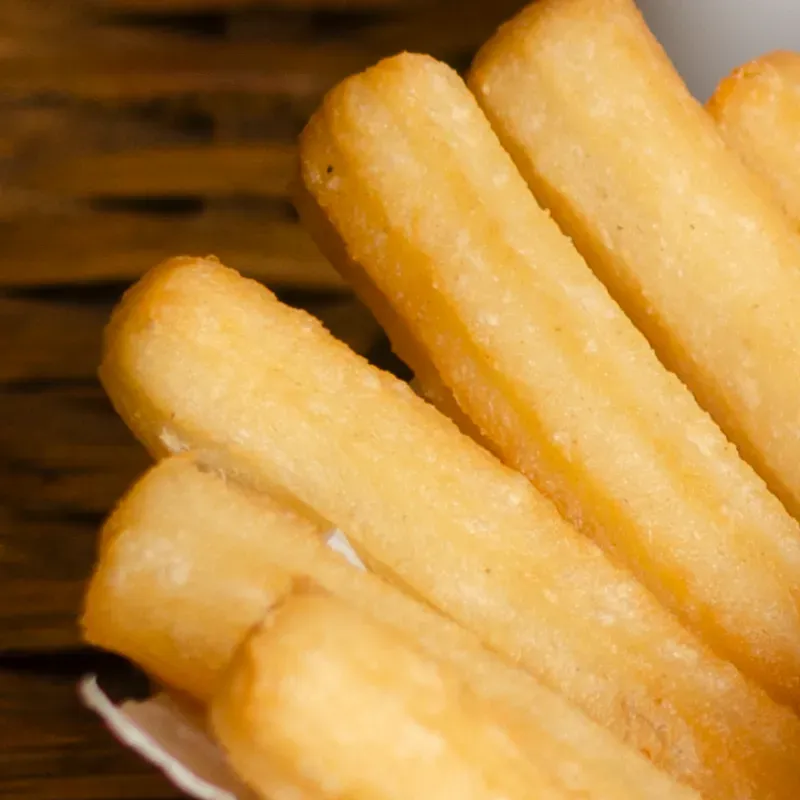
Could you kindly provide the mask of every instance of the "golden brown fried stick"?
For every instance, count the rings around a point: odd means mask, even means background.
[[[515,719],[521,743],[548,765],[559,785],[597,799],[632,798],[693,798],[693,793],[668,779],[666,775],[523,671],[508,665],[481,646],[473,635],[377,578],[352,567],[323,543],[315,528],[266,496],[256,494],[201,467],[190,454],[165,459],[147,473],[122,500],[104,528],[106,542],[87,592],[83,622],[85,637],[94,644],[125,655],[174,688],[208,702],[231,655],[251,627],[298,582],[310,582],[413,641],[429,655],[458,671],[474,693]]]
[[[661,365],[646,341],[615,304],[568,239],[536,203],[465,86],[450,69],[428,58],[406,56],[390,60],[338,86],[309,124],[300,143],[304,182],[359,265],[419,344],[460,405],[509,464],[529,476],[575,524],[636,571],[639,577],[706,641],[781,698],[800,706],[800,531],[797,524],[699,406],[684,385]]]
[[[800,226],[800,54],[787,51],[780,51],[763,56],[737,69],[721,82],[707,106],[725,140],[742,158],[751,169],[764,178],[796,226]]]
[[[204,701],[210,697],[215,682],[245,631],[260,621],[264,611],[290,591],[293,582],[285,570],[263,555],[271,538],[320,535],[318,527],[267,497],[260,498],[258,528],[265,541],[262,550],[251,533],[253,557],[243,559],[235,544],[251,532],[254,521],[238,515],[235,495],[225,491],[222,477],[201,474],[191,460],[180,458],[166,461],[133,487],[106,522],[98,568],[86,594],[83,622],[84,634],[90,642],[130,657],[159,680]],[[215,494],[203,498],[202,490],[212,491],[219,483],[222,488]],[[191,558],[195,547],[202,547],[202,557]],[[213,528],[215,535],[205,535],[204,525]],[[205,521],[197,511],[201,508],[208,516]]]
[[[260,490],[294,497],[343,530],[373,566],[480,636],[489,646],[522,665],[674,775],[714,797],[755,797],[766,792],[794,799],[800,789],[800,721],[744,680],[734,668],[712,656],[626,571],[615,568],[593,544],[572,529],[526,479],[501,464],[401,382],[376,369],[330,336],[314,318],[280,304],[267,289],[209,260],[177,259],[152,271],[127,294],[107,330],[101,375],[115,405],[135,432],[156,453],[183,445],[198,453],[204,462]]]
[[[426,799],[515,800],[566,800],[587,795],[556,787],[536,753],[530,753],[514,738],[514,730],[498,708],[476,697],[455,671],[414,647],[410,641],[332,597],[316,594],[294,594],[266,617],[264,624],[245,640],[211,705],[212,726],[234,768],[261,797],[272,800],[277,777],[307,788],[310,797],[368,800]]]
[[[414,373],[413,388],[425,399],[456,423],[460,430],[485,446],[491,446],[468,416],[462,412],[451,392],[444,383],[430,359],[425,348],[373,282],[367,272],[348,254],[346,245],[302,180],[302,175],[294,182],[292,192],[294,203],[304,226],[310,233],[322,253],[332,264],[354,290],[362,303],[370,309],[389,339],[394,352]]]
[[[666,365],[677,373],[794,515],[800,515],[800,430],[797,401],[800,389],[800,240],[788,219],[760,182],[724,143],[711,118],[690,95],[643,21],[632,0],[543,0],[530,6],[486,44],[475,61],[469,83],[526,180],[634,321],[644,331]]]

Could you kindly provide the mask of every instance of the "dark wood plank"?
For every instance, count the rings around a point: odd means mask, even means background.
[[[0,666],[0,732],[2,739],[0,750],[0,796],[7,800],[164,800],[182,796],[157,771],[131,752],[120,746],[105,729],[101,721],[81,706],[76,691],[78,675],[69,670],[58,675],[59,659],[53,658],[50,663],[56,674],[49,674],[44,670],[18,669]]]
[[[75,26],[69,37],[39,37],[22,42],[8,40],[0,58],[7,97],[52,92],[99,100],[115,101],[203,93],[307,96],[318,97],[339,80],[400,49],[419,49],[443,59],[463,55],[464,49],[475,50],[518,5],[512,0],[499,0],[491,5],[472,0],[469,11],[451,3],[385,26],[343,37],[336,26],[330,26],[333,35],[311,24],[308,36],[288,42],[265,25],[262,40],[213,38],[205,39],[161,31],[141,31],[113,26]]]
[[[95,374],[99,362],[101,333],[110,313],[110,306],[39,300],[20,300],[0,297],[0,342],[14,342],[14,347],[5,352],[0,362],[0,382],[90,378]]]
[[[92,381],[85,384],[23,384],[0,390],[0,420],[14,422],[0,425],[0,505],[19,515],[41,514],[70,516],[105,513],[150,461],[116,415],[99,385]],[[368,353],[377,342],[380,331],[370,314],[355,301],[333,302],[327,298],[309,306],[334,333],[358,351]],[[88,371],[95,371],[101,328],[108,315],[107,307],[100,313],[87,314],[75,343],[87,350],[74,360],[82,362]],[[42,342],[38,337],[58,338],[60,328],[56,326],[47,331],[35,324],[27,326],[31,340]],[[47,304],[38,303],[27,306],[31,311],[46,316]],[[14,357],[17,375],[30,365],[18,356]],[[46,371],[48,360],[44,356],[39,365]],[[24,332],[19,344],[26,345]],[[53,363],[53,371],[59,371],[58,363]],[[70,346],[65,337],[64,348]]]
[[[53,32],[60,31],[75,22],[80,12],[77,3],[64,3],[57,0],[4,0],[0,5],[0,31],[10,37],[33,32]]]
[[[437,2],[437,0],[83,0],[87,5],[116,11],[139,12],[151,12],[196,13],[200,11],[232,11],[257,7],[300,9],[314,9],[346,11],[404,7],[414,3]]]
[[[175,217],[103,212],[51,215],[29,215],[0,221],[0,287],[46,285],[96,281],[131,281],[165,258],[181,254],[216,255],[227,264],[270,285],[288,285],[317,289],[345,289],[343,281],[319,252],[307,233],[295,222],[253,213],[232,211]]]
[[[84,584],[94,562],[96,535],[104,516],[127,488],[149,466],[149,459],[117,418],[98,385],[55,385],[11,386],[0,392],[0,419],[14,422],[0,426],[0,651],[53,651],[79,643],[77,621]],[[108,315],[108,306],[93,308],[75,326],[84,330],[72,343],[87,342],[86,352],[78,357],[68,349],[66,330],[74,320],[72,314],[50,314],[52,308],[65,311],[59,304],[40,301],[0,301],[23,310],[22,318],[32,317],[33,339],[43,345],[38,379],[64,370],[63,365],[82,363],[93,373],[97,365],[100,331]],[[308,300],[303,304],[355,350],[368,354],[374,347],[381,332],[371,315],[352,298]],[[18,368],[30,370],[30,363],[15,355]],[[54,346],[62,331],[65,344],[60,351]],[[24,335],[15,339],[21,347],[31,343]],[[52,316],[52,328],[36,325]],[[53,350],[52,362],[45,354]]]
[[[290,44],[270,42],[234,43],[223,40],[205,40],[169,34],[143,36],[133,32],[77,30],[68,40],[10,47],[0,60],[6,97],[21,97],[46,93],[68,94],[73,97],[111,102],[130,101],[202,93],[308,96],[318,97],[337,81],[372,64],[381,54],[373,49],[366,51],[350,47]]]
[[[252,194],[287,196],[289,184],[297,171],[297,155],[295,146],[277,144],[261,145],[243,145],[239,144],[145,149],[116,152],[79,153],[55,159],[37,159],[24,174],[18,176],[17,182],[29,190],[73,196],[110,195],[221,195]]]
[[[69,520],[14,517],[7,512],[0,512],[0,642],[0,654],[10,652],[56,652],[60,649],[74,648],[80,644],[78,621],[86,578],[90,574],[95,556],[96,533],[101,519]]]
[[[526,4],[525,0],[447,0],[405,10],[404,14],[382,18],[376,18],[375,22],[352,34],[365,47],[370,47],[391,55],[402,50],[429,54],[446,61],[457,57],[474,53],[494,32],[499,25],[511,17]]]
[[[76,515],[106,513],[133,480],[149,463],[149,458],[117,417],[98,385],[75,386],[21,387],[0,392],[0,419],[14,422],[0,425],[0,504],[13,515],[60,515],[64,520]]]
[[[317,104],[318,97],[282,97],[221,94],[172,98],[157,102],[134,102],[116,106],[68,97],[43,97],[30,102],[0,102],[0,168],[4,177],[4,192],[12,186],[45,189],[52,185],[64,193],[65,181],[78,182],[78,190],[84,191],[87,178],[79,173],[84,159],[94,164],[85,165],[86,170],[108,190],[111,178],[98,170],[123,170],[123,178],[132,171],[124,159],[159,159],[163,174],[159,181],[166,183],[173,171],[172,158],[177,158],[175,165],[185,172],[188,147],[219,148],[197,154],[204,159],[197,169],[201,180],[216,165],[230,171],[237,166],[222,165],[222,160],[237,157],[229,155],[232,148],[241,147],[249,167],[263,149],[271,161],[285,166],[284,157]],[[257,188],[258,193],[276,192],[269,185]],[[123,194],[120,187],[112,186],[110,194]],[[236,192],[235,184],[222,191]],[[245,190],[253,189],[250,181]]]
[[[295,32],[295,38],[303,42],[332,43],[344,40],[364,49],[383,55],[390,55],[404,50],[425,53],[446,60],[477,50],[492,34],[501,23],[511,17],[525,4],[523,0],[440,0],[436,2],[406,3],[401,13],[373,15],[359,18],[358,24],[348,24],[347,18],[338,18],[339,26],[332,26],[328,29],[307,25]],[[274,21],[274,13],[264,7],[234,16],[230,19],[229,38],[244,40],[269,37]]]
[[[105,514],[150,460],[117,418],[95,380],[102,330],[116,295],[162,258],[182,253],[218,254],[225,262],[279,290],[290,303],[307,307],[356,350],[391,363],[384,336],[285,209],[285,186],[293,168],[293,140],[323,94],[337,80],[401,49],[427,52],[461,66],[497,24],[520,4],[509,0],[169,0],[0,0],[0,333],[0,667],[0,797],[24,800],[172,799],[178,795],[159,774],[117,744],[75,698],[75,680],[96,662],[90,654],[72,658],[80,643],[78,620],[83,590],[95,556],[97,530]]]
[[[2,141],[6,158],[14,158],[4,165],[7,181],[21,186],[26,182],[42,184],[42,172],[53,167],[62,158],[75,158],[82,155],[101,155],[134,149],[161,148],[210,143],[214,134],[214,124],[210,111],[199,101],[158,104],[132,104],[124,107],[110,108],[102,104],[52,97],[23,102],[0,102],[0,117],[3,122]],[[252,102],[246,115],[239,109],[238,116],[249,116],[259,105]]]

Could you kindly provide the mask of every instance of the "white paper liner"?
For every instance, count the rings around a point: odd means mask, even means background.
[[[240,782],[227,764],[224,754],[199,721],[186,713],[165,694],[159,694],[142,701],[126,700],[116,705],[100,687],[95,676],[86,676],[79,685],[79,695],[86,706],[99,715],[110,730],[119,740],[160,770],[178,788],[198,800],[254,800],[254,794]],[[365,567],[344,535],[335,529],[327,538],[327,544],[354,566],[363,570]]]
[[[253,796],[237,779],[227,765],[223,754],[217,745],[196,722],[186,717],[166,695],[160,694],[140,702],[128,700],[116,706],[99,686],[95,676],[88,676],[79,684],[79,694],[86,706],[97,713],[117,738],[163,772],[176,787],[199,800],[250,800]]]
[[[343,533],[337,529],[329,533],[326,544],[336,552],[344,556],[349,563],[362,570],[366,570],[365,566]]]

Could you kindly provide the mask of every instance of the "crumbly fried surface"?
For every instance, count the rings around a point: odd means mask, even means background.
[[[615,567],[597,547],[574,530],[523,476],[507,468],[398,380],[374,368],[328,334],[316,320],[279,302],[268,290],[211,260],[177,259],[154,270],[127,295],[108,327],[101,377],[115,405],[131,428],[157,453],[180,446],[197,452],[205,463],[276,497],[292,498],[346,532],[356,549],[374,568],[477,634],[486,644],[520,664],[677,777],[713,796],[756,797],[768,789],[777,797],[794,797],[799,787],[800,721],[700,645],[627,571]],[[731,758],[730,741],[738,742],[737,758]]]

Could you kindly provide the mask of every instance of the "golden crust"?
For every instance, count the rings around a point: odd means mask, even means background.
[[[710,645],[782,699],[800,705],[800,528],[678,380],[664,369],[646,341],[611,298],[567,238],[536,203],[465,86],[449,69],[431,60],[405,56],[350,79],[330,94],[301,137],[303,180],[361,270],[428,359],[434,371],[506,463],[527,475],[580,530],[590,535],[627,566]]]
[[[309,788],[309,796],[322,798],[367,797],[377,800],[412,798],[443,800],[464,796],[480,800],[537,798],[556,800],[588,796],[556,785],[536,752],[528,751],[516,740],[513,723],[503,717],[501,710],[480,700],[451,668],[418,650],[411,642],[332,597],[316,594],[293,595],[271,613],[239,650],[211,706],[212,727],[238,773],[267,800],[275,795],[276,773]]]
[[[786,51],[777,51],[754,60],[735,70],[721,82],[707,106],[727,143],[741,156],[746,165],[763,178],[797,228],[800,229],[800,153],[797,148],[800,137],[800,54]]]
[[[354,569],[322,542],[316,528],[268,499],[201,467],[191,455],[168,458],[148,472],[122,501],[106,528],[113,525],[114,537],[103,550],[87,593],[83,625],[87,641],[127,656],[172,687],[206,702],[211,698],[235,649],[272,608],[303,584],[313,586],[402,635],[434,659],[456,671],[474,693],[514,722],[522,746],[546,766],[554,781],[598,800],[638,797],[650,800],[693,797],[693,792],[672,782],[667,776],[525,672],[510,665],[482,647],[473,635],[369,573]]]
[[[267,557],[270,552],[268,536],[279,540],[320,535],[318,527],[263,495],[251,499],[252,509],[237,503],[235,490],[226,488],[223,477],[200,472],[191,455],[166,459],[140,479],[124,497],[103,527],[101,552],[86,594],[82,622],[84,636],[88,642],[129,657],[161,682],[205,702],[211,697],[216,681],[245,632],[261,620],[266,610],[292,589],[292,580],[286,570]]]
[[[690,95],[642,19],[632,0],[541,0],[525,10],[481,50],[468,82],[535,195],[550,211],[631,318],[642,329],[665,364],[675,371],[796,517],[800,512],[800,428],[797,424],[796,401],[800,391],[800,241],[786,216],[758,180],[726,146],[709,115]]]
[[[767,789],[777,797],[797,796],[800,721],[703,649],[627,572],[614,567],[592,543],[577,534],[523,477],[506,468],[396,379],[375,369],[337,342],[310,316],[282,305],[266,289],[211,261],[181,260],[162,265],[123,301],[108,330],[101,376],[113,401],[142,441],[194,450],[204,463],[275,497],[291,497],[347,532],[352,543],[375,567],[475,633],[494,650],[510,657],[677,777],[721,797],[755,797]],[[730,741],[738,742],[737,757],[731,758]]]
[[[353,289],[359,298],[371,311],[389,338],[393,351],[414,373],[414,388],[423,398],[456,423],[460,430],[485,446],[491,446],[470,418],[461,410],[452,394],[442,380],[422,344],[413,333],[411,329],[395,311],[363,268],[348,252],[347,246],[299,176],[293,186],[293,199],[304,227],[310,233],[320,250]]]

